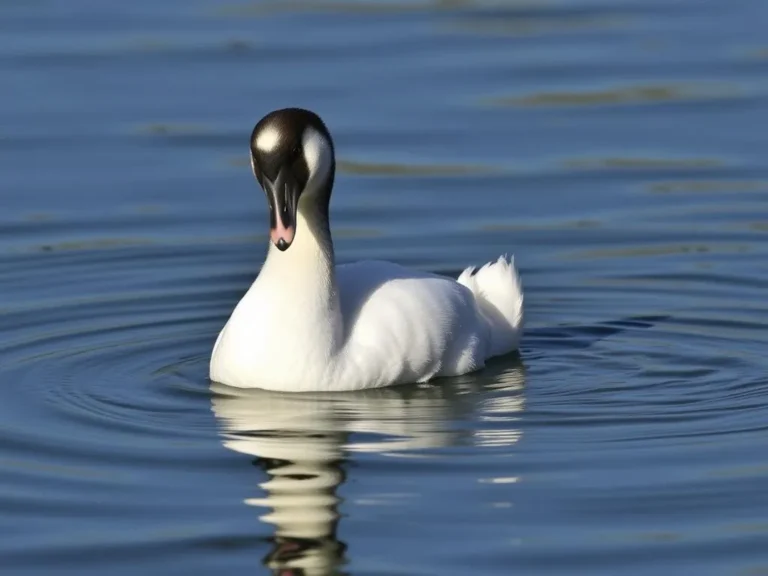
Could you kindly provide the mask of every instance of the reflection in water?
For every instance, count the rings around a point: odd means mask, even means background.
[[[268,479],[260,485],[265,497],[247,499],[245,504],[270,510],[259,519],[274,526],[273,547],[263,563],[276,573],[315,575],[332,574],[346,561],[346,544],[337,538],[337,525],[339,521],[337,488],[345,481],[346,452],[376,452],[380,454],[435,449],[461,444],[488,445],[489,436],[499,435],[500,430],[469,430],[460,423],[480,420],[487,422],[516,422],[523,407],[524,369],[519,365],[486,369],[481,385],[478,378],[459,378],[423,387],[411,386],[346,393],[285,394],[252,389],[243,391],[212,383],[212,408],[221,425],[224,445],[234,451],[256,457],[255,463],[267,473]],[[505,436],[510,444],[518,441],[521,435],[518,429],[508,429]]]

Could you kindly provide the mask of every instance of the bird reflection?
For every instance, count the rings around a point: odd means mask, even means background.
[[[482,379],[465,377],[421,387],[412,386],[344,393],[285,394],[253,389],[245,390],[212,384],[212,409],[220,423],[224,446],[232,450],[254,457],[254,463],[265,471],[267,478],[261,485],[264,497],[247,499],[247,504],[267,511],[259,519],[274,526],[271,551],[262,561],[274,574],[315,576],[335,574],[346,561],[347,547],[337,536],[339,518],[337,489],[346,479],[345,467],[346,455],[351,452],[394,453],[417,450],[429,450],[460,444],[484,444],[481,413],[488,411],[498,416],[499,406],[504,406],[504,411],[520,412],[523,408],[522,394],[524,371],[520,364],[511,367],[488,369]],[[516,430],[510,437],[515,443],[521,435]]]

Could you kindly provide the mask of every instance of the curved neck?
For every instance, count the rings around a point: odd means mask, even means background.
[[[300,342],[304,336],[315,341],[321,333],[325,342],[321,347],[327,346],[326,353],[331,353],[343,340],[343,326],[335,273],[334,251],[327,216],[307,202],[305,206],[300,203],[297,217],[295,238],[290,247],[283,253],[270,243],[267,257],[257,280],[260,284],[269,286],[268,291],[273,310],[279,310],[280,322],[289,329],[297,349],[301,349],[303,343],[307,348],[318,349],[319,342]]]

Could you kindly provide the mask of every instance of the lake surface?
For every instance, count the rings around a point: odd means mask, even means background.
[[[679,574],[752,576],[768,574],[768,5],[758,0],[582,0],[494,2],[282,2],[14,0],[0,3],[0,535],[2,574],[408,574]],[[248,167],[247,144],[253,124],[271,108],[307,106],[322,114],[335,137],[340,162],[331,214],[339,261],[376,257],[447,274],[514,252],[526,288],[527,331],[521,356],[496,360],[480,373],[427,386],[333,395],[296,395],[235,391],[209,383],[207,365],[216,334],[258,271],[266,250],[267,204]]]

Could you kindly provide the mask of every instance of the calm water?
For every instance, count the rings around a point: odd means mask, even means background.
[[[62,0],[0,3],[0,433],[0,566],[3,574],[532,574],[768,574],[768,4],[759,0],[619,0],[252,3]],[[501,359],[479,374],[420,387],[326,396],[290,396],[210,386],[206,366],[217,331],[257,273],[265,251],[266,204],[247,167],[247,142],[252,126],[267,110],[297,104],[318,110],[332,129],[341,161],[332,207],[338,259],[381,258],[448,274],[514,252],[525,282],[529,325],[522,357]]]

